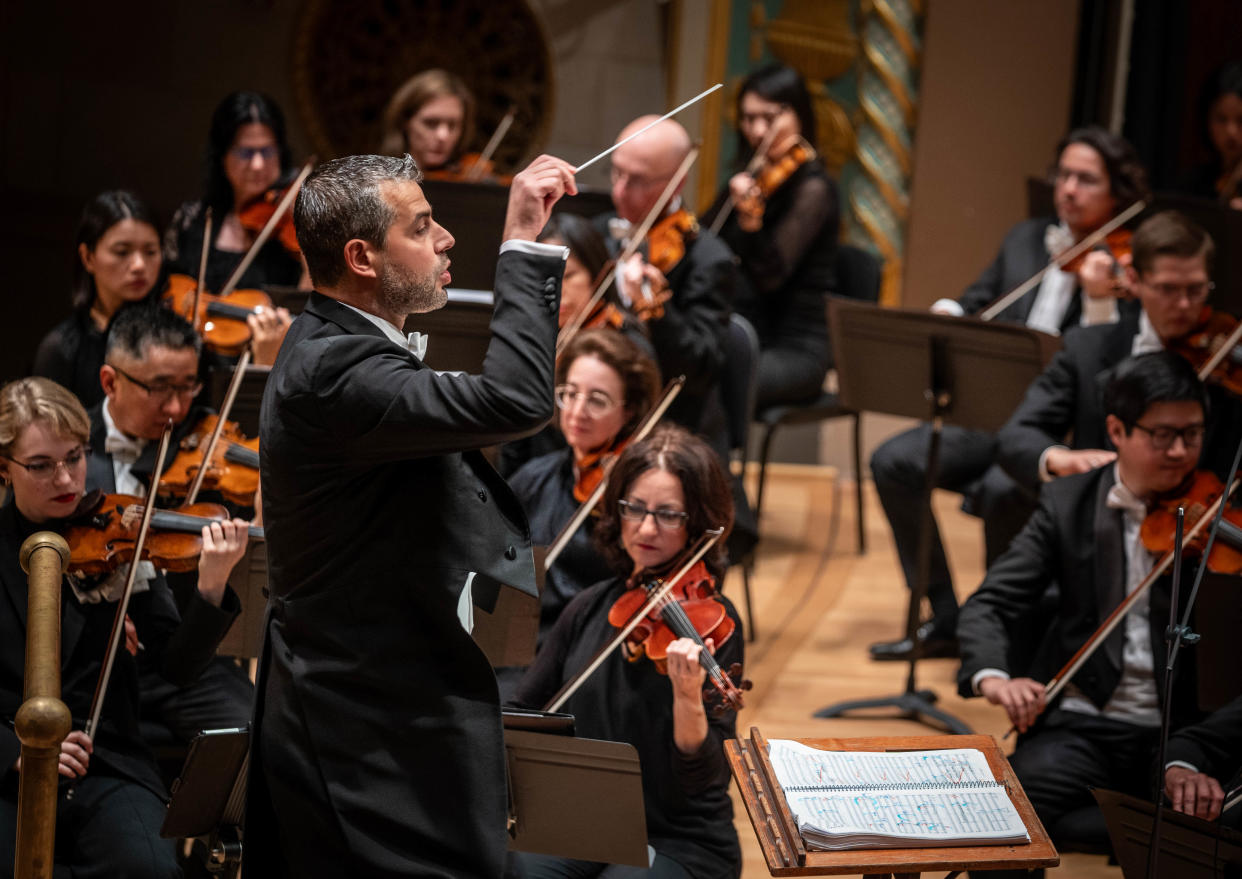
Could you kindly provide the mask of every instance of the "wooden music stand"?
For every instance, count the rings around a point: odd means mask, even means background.
[[[993,737],[980,735],[798,739],[802,744],[825,750],[856,751],[895,751],[974,748],[985,754],[995,779],[1005,785],[1032,841],[1022,845],[1007,845],[823,851],[806,849],[768,756],[767,740],[752,726],[750,740],[736,739],[725,743],[726,755],[764,855],[771,876],[863,875],[867,879],[914,879],[924,871],[961,871],[975,869],[1032,869],[1059,865],[1059,856]]]

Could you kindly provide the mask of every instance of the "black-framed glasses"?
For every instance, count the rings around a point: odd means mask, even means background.
[[[666,530],[677,530],[684,528],[689,516],[687,512],[664,508],[650,509],[640,502],[627,501],[623,499],[618,501],[620,514],[623,519],[634,522],[642,522],[649,515],[653,516],[659,528]]]
[[[149,384],[138,379],[113,364],[108,364],[119,374],[131,383],[145,392],[148,396],[167,400],[174,396],[191,397],[196,396],[203,388],[203,384],[200,380],[189,384],[175,384],[160,382]]]
[[[602,417],[620,405],[604,392],[596,390],[587,392],[578,390],[576,386],[568,384],[557,385],[554,391],[555,399],[558,408],[569,409],[575,401],[581,398],[586,412],[593,417]]]
[[[63,459],[57,460],[46,458],[36,460],[29,462],[23,462],[8,456],[0,456],[24,469],[34,478],[40,480],[51,480],[55,475],[58,469],[63,466],[67,473],[72,474],[73,470],[85,461],[90,452],[90,447],[85,445],[79,445],[68,453]]]
[[[1187,449],[1193,449],[1201,446],[1205,433],[1205,426],[1201,424],[1192,425],[1182,428],[1175,428],[1161,425],[1152,429],[1135,422],[1134,427],[1148,435],[1152,447],[1160,452],[1171,447],[1175,438],[1180,437]]]

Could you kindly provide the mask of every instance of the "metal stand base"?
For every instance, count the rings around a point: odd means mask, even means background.
[[[898,708],[900,718],[913,720],[928,725],[941,725],[948,733],[965,735],[973,733],[971,729],[953,716],[934,707],[938,695],[931,690],[906,691],[898,696],[846,701],[827,706],[815,712],[813,716],[819,718],[829,718],[845,716],[848,712],[880,708]]]

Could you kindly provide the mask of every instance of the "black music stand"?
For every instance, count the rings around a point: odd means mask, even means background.
[[[641,772],[637,753],[633,745],[513,729],[506,720],[505,741],[508,773],[510,850],[643,867],[649,866]]]
[[[249,729],[244,729],[204,730],[192,741],[181,774],[172,786],[172,794],[160,833],[164,838],[190,838],[194,839],[192,856],[201,868],[202,874],[235,879],[240,869],[242,847],[241,828],[244,816],[249,756]]]
[[[883,309],[871,304],[836,297],[829,299],[829,321],[838,374],[841,406],[858,411],[874,411],[932,421],[926,472],[927,516],[919,538],[917,580],[910,590],[906,634],[913,645],[904,693],[895,696],[841,702],[816,711],[815,717],[837,717],[856,710],[896,707],[903,717],[926,723],[934,721],[957,735],[972,732],[963,722],[934,707],[935,692],[915,689],[916,665],[922,643],[918,634],[921,606],[928,588],[931,548],[931,497],[937,480],[941,430],[944,423],[987,432],[999,430],[1060,343],[1058,338],[1023,327],[909,310]]]
[[[1158,876],[1179,879],[1218,879],[1222,877],[1242,877],[1242,833],[1198,818],[1166,809],[1160,839]],[[1096,790],[1092,793],[1103,811],[1115,855],[1126,879],[1145,879],[1152,838],[1155,804],[1131,796],[1108,790]]]

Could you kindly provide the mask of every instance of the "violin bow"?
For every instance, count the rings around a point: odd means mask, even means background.
[[[1201,381],[1205,381],[1220,364],[1224,358],[1230,355],[1234,348],[1242,339],[1242,322],[1239,322],[1231,333],[1199,371],[1198,376]],[[1242,167],[1242,160],[1238,163]]]
[[[92,701],[90,715],[85,727],[85,734],[93,739],[97,730],[112,669],[124,635],[124,623],[138,570],[155,507],[155,503],[146,503],[135,543],[134,555],[131,561],[124,589],[118,602],[106,653]],[[171,439],[172,425],[170,420],[164,431],[157,454],[148,492],[148,498],[154,499]]]
[[[631,134],[575,168],[573,172],[575,176],[586,168],[607,156],[626,143],[634,139],[661,122],[668,119],[723,87],[723,83],[718,83],[704,91]]]
[[[691,149],[638,228],[630,237],[626,247],[615,261],[611,270],[597,287],[590,298],[575,314],[558,335],[555,353],[557,357],[581,329],[587,318],[603,296],[609,285],[614,281],[624,262],[632,256],[641,245],[658,217],[663,213],[677,188],[683,180],[699,154],[699,149],[696,145]]]
[[[979,314],[980,319],[990,321],[1041,282],[1045,274],[1053,268],[1059,268],[1103,241],[1112,232],[1146,208],[1148,203],[1144,200],[1138,200],[1106,223],[1086,236],[1073,246],[1063,251],[1048,262],[1040,271],[1011,291],[995,301]]]
[[[604,474],[596,488],[577,510],[551,544],[544,560],[545,572],[555,562],[570,540],[603,496],[608,484],[609,469]],[[685,382],[685,376],[683,375],[672,380],[665,389],[661,397],[631,436],[627,442],[631,443],[640,441],[648,435],[680,392]]]
[[[284,215],[291,207],[303,183],[313,169],[316,159],[313,155],[305,164],[250,247],[218,295],[222,298],[228,296],[236,287],[244,273],[249,267]]]
[[[646,616],[661,603],[702,557],[713,547],[723,534],[724,528],[707,529],[699,539],[699,544],[685,564],[670,578],[653,591],[647,601],[581,671],[562,686],[542,710],[546,712],[556,712],[603,662],[614,649],[619,646]]]
[[[204,239],[200,255],[199,272],[193,295],[191,309],[189,313],[189,322],[196,326],[201,298],[205,283],[205,276],[212,237],[213,227],[212,207],[208,206],[205,211]]]
[[[1122,600],[1097,629],[1062,668],[1045,685],[1045,706],[1053,700],[1144,595],[1149,591],[1151,587],[1168,569],[1175,559],[1175,550],[1168,550],[1133,591]],[[1203,514],[1184,534],[1184,544],[1188,544],[1196,538],[1205,526],[1209,525],[1223,504],[1233,493],[1239,485],[1239,480],[1234,479],[1227,490],[1208,507]],[[1011,727],[1006,737],[1016,730]],[[1173,588],[1179,588],[1175,582]]]
[[[770,125],[757,147],[754,154],[744,170],[752,179],[765,160],[767,152],[775,138],[778,130],[775,125]],[[724,223],[731,214],[736,204],[736,200],[731,193],[710,226],[710,231],[714,234],[718,234]]]
[[[221,436],[229,413],[236,398],[247,367],[250,361],[251,353],[248,347],[240,357],[236,365],[221,408],[217,415],[217,421],[209,439],[204,448],[202,460],[189,489],[187,493],[186,504],[191,505],[195,503]]]
[[[515,118],[517,109],[515,105],[511,105],[508,111],[496,128],[480,156],[465,176],[465,180],[469,182],[476,182],[481,178],[484,167],[499,146]]]

